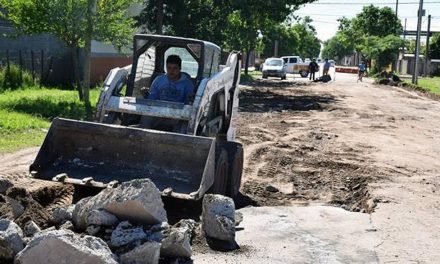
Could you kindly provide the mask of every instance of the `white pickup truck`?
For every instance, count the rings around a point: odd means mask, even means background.
[[[286,72],[288,73],[295,74],[299,74],[304,78],[308,76],[309,72],[309,63],[307,62],[303,62],[303,60],[298,56],[282,56],[284,57],[280,57],[283,59],[286,66]]]

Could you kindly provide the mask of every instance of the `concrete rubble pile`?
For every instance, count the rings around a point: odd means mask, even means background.
[[[206,195],[203,202],[203,212],[201,225],[192,219],[183,219],[173,225],[169,225],[160,192],[149,179],[143,179],[126,182],[115,188],[104,189],[99,194],[82,199],[72,206],[54,208],[48,220],[50,228],[44,227],[30,220],[24,225],[23,230],[11,220],[5,219],[0,220],[0,263],[29,264],[39,263],[50,264],[66,263],[66,259],[78,263],[121,263],[126,264],[149,263],[177,263],[188,260],[193,255],[192,244],[198,230],[203,230],[204,234],[211,239],[226,241],[235,241],[235,207],[232,199],[219,195]]]

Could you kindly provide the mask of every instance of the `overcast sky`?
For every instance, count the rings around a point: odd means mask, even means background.
[[[344,16],[348,18],[351,18],[361,11],[364,5],[372,4],[381,7],[388,6],[395,10],[396,6],[396,0],[319,0],[313,3],[308,4],[296,11],[295,14],[302,17],[309,16],[314,20],[313,25],[316,27],[318,38],[323,41],[328,39],[335,35],[338,25],[337,19]],[[398,0],[399,4],[398,9],[398,15],[402,22],[402,26],[404,26],[405,18],[407,18],[407,30],[416,30],[417,26],[417,11],[419,3],[419,0]],[[423,19],[422,30],[426,30],[427,26],[427,15],[432,14],[431,29],[433,31],[440,31],[440,0],[424,0],[424,8],[426,11],[426,15]]]

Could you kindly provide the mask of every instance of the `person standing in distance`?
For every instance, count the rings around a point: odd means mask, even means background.
[[[328,73],[331,66],[331,64],[328,60],[328,58],[326,58],[323,66],[323,75],[329,75]]]
[[[309,71],[310,77],[309,75],[309,80],[312,80],[312,78],[314,82],[315,78],[315,73],[318,69],[319,67],[317,63],[316,64],[316,59],[314,59],[310,62],[309,67]]]

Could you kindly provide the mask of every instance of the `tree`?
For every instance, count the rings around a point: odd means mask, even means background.
[[[226,47],[225,48],[245,51],[248,54],[254,50],[257,44],[257,30],[263,31],[263,34],[272,30],[279,24],[285,21],[292,11],[296,9],[301,5],[315,0],[279,0],[275,1],[249,0],[232,1],[228,0],[188,0],[176,1],[164,0],[165,5],[164,12],[164,31],[166,34],[207,40]],[[146,7],[142,12],[138,18],[138,25],[143,27],[146,32],[151,32],[156,28],[155,21],[157,10],[156,1],[150,0],[146,0]],[[245,71],[247,74],[247,68],[249,61],[245,61]]]
[[[373,59],[376,62],[373,69],[373,72],[379,72],[383,70],[389,66],[391,62],[395,61],[398,55],[396,52],[399,48],[403,46],[404,42],[400,37],[391,34],[384,37],[374,36],[370,36],[366,38],[364,43],[362,47],[362,52],[368,56],[367,58]]]
[[[298,53],[301,57],[306,58],[314,58],[318,57],[320,52],[321,48],[320,40],[316,36],[316,30],[311,24],[312,20],[308,17],[301,19],[298,23],[293,26],[293,31],[296,32],[299,37],[298,49]]]
[[[355,49],[353,44],[351,40],[347,38],[346,34],[341,33],[337,33],[335,36],[325,42],[324,43],[324,47],[322,53],[322,57],[325,58],[332,58],[336,60],[339,60],[346,56],[353,54],[353,53]]]
[[[401,34],[402,30],[402,26],[400,20],[395,13],[390,7],[385,7],[381,8],[371,5],[363,7],[362,13],[360,13],[351,21],[354,31],[359,33],[363,35],[384,37],[389,35],[393,35],[397,36]]]
[[[399,36],[402,30],[401,22],[391,8],[387,7],[381,8],[372,5],[364,7],[361,13],[357,14],[355,18],[351,19],[343,18],[338,20],[340,24],[336,35],[324,43],[323,56],[334,57],[340,59],[345,56],[350,55],[354,52],[360,53],[364,58],[375,58],[377,65],[374,70],[381,70],[393,62],[397,58],[398,50],[403,44]]]
[[[435,59],[440,59],[440,33],[435,33],[431,39],[430,46],[429,44],[430,54],[430,58]]]
[[[230,12],[230,5],[228,0],[186,0],[178,1],[162,0],[164,8],[160,12],[158,1],[150,0],[146,0],[145,7],[137,18],[136,16],[137,26],[141,27],[144,33],[153,32],[162,27],[157,25],[159,23],[157,17],[162,16],[163,29],[163,33],[169,35],[191,38],[202,39],[223,45],[224,39],[222,31],[225,26],[225,21],[227,16]]]
[[[80,98],[85,102],[86,108],[90,117],[91,109],[89,97],[90,79],[90,66],[91,44],[92,40],[101,41],[114,44],[118,48],[126,46],[131,42],[131,35],[133,31],[134,20],[127,15],[127,9],[134,2],[129,0],[0,0],[0,5],[5,11],[0,11],[4,17],[12,22],[16,29],[18,34],[29,34],[50,33],[62,40],[76,54],[79,48],[84,48],[83,82],[82,89],[78,80],[77,86]],[[75,79],[79,80],[79,74],[77,71],[77,60],[75,60]]]

